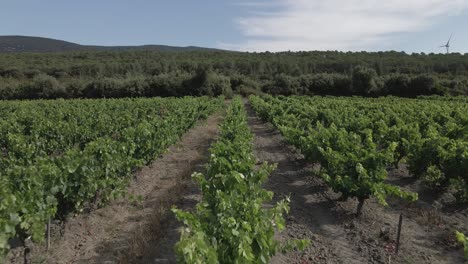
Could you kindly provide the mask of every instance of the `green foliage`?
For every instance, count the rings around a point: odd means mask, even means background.
[[[337,74],[322,73],[318,74],[314,74],[304,75],[300,76],[300,84],[303,89],[303,93],[309,95],[346,95],[350,94],[351,80],[348,76],[341,74]]]
[[[371,94],[371,92],[377,89],[377,85],[376,80],[377,74],[375,70],[374,69],[361,66],[360,66],[353,68],[352,77],[352,91],[357,95],[367,95]]]
[[[409,75],[399,74],[393,74],[388,76],[384,83],[384,93],[390,95],[404,95],[409,96],[410,91],[410,87],[411,79]]]
[[[459,243],[464,246],[464,255],[466,260],[468,260],[468,239],[463,233],[456,231],[455,232],[456,238]]]
[[[284,74],[280,74],[276,76],[275,76],[269,85],[265,86],[262,90],[267,93],[277,95],[289,95],[298,94],[299,84],[297,78]]]
[[[185,73],[165,73],[149,78],[147,81],[148,85],[146,90],[145,95],[149,97],[160,96],[164,97],[173,96],[194,95],[194,92],[190,90],[190,82],[192,75]]]
[[[409,169],[412,174],[423,179],[431,188],[441,187],[445,187],[450,184],[458,190],[458,198],[462,201],[468,201],[468,193],[466,173],[468,169],[468,142],[464,139],[452,139],[434,132],[435,133],[413,145],[408,158]]]
[[[444,94],[444,90],[443,88],[439,86],[438,80],[436,77],[429,75],[419,75],[412,78],[410,85],[410,96],[425,95],[442,95]]]
[[[162,153],[200,119],[205,118],[223,104],[223,98],[216,99],[187,97],[180,99],[140,99],[28,101],[0,102],[0,111],[2,115],[0,122],[0,224],[0,253],[4,254],[8,249],[8,240],[15,237],[22,238],[26,235],[31,235],[34,241],[42,241],[44,237],[44,225],[50,217],[61,217],[72,211],[80,211],[91,203],[100,205],[122,194],[130,178],[132,170],[149,162]]]
[[[383,94],[407,97],[415,97],[423,95],[442,95],[446,94],[446,89],[451,86],[446,84],[445,88],[440,85],[438,78],[432,75],[424,74],[413,75],[405,74],[393,74],[384,79],[384,85]]]
[[[404,159],[409,165],[410,172],[417,177],[422,177],[427,184],[434,187],[442,187],[451,186],[457,190],[458,201],[466,201],[468,191],[466,173],[468,169],[466,132],[468,108],[463,99],[443,100],[381,98],[377,99],[308,97],[277,97],[265,96],[261,98],[253,96],[250,99],[254,108],[261,118],[270,122],[278,128],[288,141],[294,145],[311,161],[321,163],[321,174],[327,184],[345,197],[355,197],[362,202],[372,196],[385,205],[385,197],[391,195],[414,201],[417,194],[405,192],[396,187],[385,183],[389,164],[397,165]]]
[[[140,51],[86,52],[78,52],[37,54],[31,53],[0,54],[0,99],[73,98],[148,97],[163,96],[217,95],[222,94],[228,97],[233,93],[244,95],[266,93],[281,95],[349,95],[373,96],[391,95],[405,97],[414,97],[422,95],[468,95],[468,64],[466,58],[459,54],[442,55],[436,54],[408,54],[393,52],[367,53],[368,52],[346,53],[332,51],[318,52],[245,53],[239,52],[203,51],[172,52]],[[49,76],[47,82],[37,83],[46,87],[45,93],[31,84],[40,76]]]
[[[314,145],[325,145],[331,140],[327,137],[327,133],[331,128],[337,134],[344,133],[339,137],[355,139],[355,145],[350,147],[332,146],[336,148],[343,149],[348,153],[361,153],[359,148],[367,144],[361,144],[367,136],[376,145],[375,149],[381,152],[389,148],[393,149],[393,159],[392,163],[395,167],[402,161],[406,162],[412,175],[422,179],[427,186],[440,189],[450,186],[456,190],[457,199],[462,202],[467,201],[468,193],[466,173],[468,169],[467,150],[467,129],[468,121],[466,100],[462,97],[445,98],[437,97],[422,97],[418,100],[390,98],[369,99],[355,98],[324,98],[318,97],[282,98],[276,99],[266,96],[263,100],[254,99],[259,115],[281,129],[283,134],[293,142],[298,145],[302,152],[312,160],[319,160],[324,155]],[[341,141],[334,138],[331,142],[337,144]],[[324,133],[316,133],[319,129]]]
[[[195,95],[202,95],[215,96],[224,95],[230,98],[233,95],[229,78],[220,75],[213,72],[209,70],[199,70],[199,72],[195,75],[191,81],[191,88],[194,89]]]
[[[54,77],[44,74],[40,74],[35,76],[29,88],[24,92],[28,95],[37,94],[39,98],[55,98],[66,97],[66,92],[65,90]]]
[[[260,92],[259,83],[247,76],[238,74],[234,74],[230,76],[231,87],[233,91],[234,92],[243,96],[248,96],[253,94],[256,95],[260,94]]]
[[[337,129],[333,124],[327,129],[318,125],[313,135],[310,131],[307,137],[313,141],[311,143],[305,138],[305,143],[309,146],[314,144],[319,151],[318,159],[313,161],[319,162],[323,167],[322,176],[327,184],[336,192],[340,192],[346,197],[355,197],[360,201],[364,201],[373,195],[382,205],[387,205],[385,199],[387,195],[391,195],[400,197],[413,201],[417,199],[417,194],[404,192],[398,188],[384,183],[387,176],[386,166],[393,161],[393,154],[397,145],[395,143],[379,152],[377,146],[372,139],[371,131],[366,131],[367,135],[361,136],[354,133],[350,133],[343,129]]]
[[[189,213],[174,208],[173,210],[179,220],[183,221],[185,226],[182,230],[180,242],[176,245],[178,260],[183,263],[268,263],[269,259],[280,249],[280,243],[274,240],[274,231],[283,229],[285,224],[283,215],[289,211],[288,200],[279,201],[273,208],[263,208],[264,203],[271,201],[273,193],[262,188],[263,184],[274,167],[265,163],[259,169],[255,169],[255,160],[252,149],[252,135],[248,129],[245,110],[240,99],[236,97],[227,111],[226,117],[220,127],[220,135],[218,141],[212,146],[210,159],[205,176],[196,172],[193,176],[200,186],[203,196],[202,201],[198,204],[194,213]],[[304,247],[309,243],[305,241],[298,241],[296,245]]]

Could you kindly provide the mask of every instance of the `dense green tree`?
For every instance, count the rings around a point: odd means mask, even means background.
[[[376,82],[377,74],[374,69],[361,66],[358,66],[353,69],[352,78],[352,89],[351,89],[354,94],[359,95],[366,96],[377,90],[378,86]]]

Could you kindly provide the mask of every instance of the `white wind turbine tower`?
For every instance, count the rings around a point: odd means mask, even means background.
[[[447,51],[447,54],[449,54],[450,43],[453,33],[450,35],[450,37],[446,44],[439,47],[445,47]]]

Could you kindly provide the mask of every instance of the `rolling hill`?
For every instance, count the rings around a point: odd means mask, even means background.
[[[181,47],[161,45],[124,46],[105,46],[83,45],[66,41],[40,37],[22,36],[0,36],[0,53],[32,52],[56,52],[79,51],[109,51],[132,50],[144,50],[167,51],[182,51],[205,50],[212,50],[214,49],[191,46],[185,47]]]

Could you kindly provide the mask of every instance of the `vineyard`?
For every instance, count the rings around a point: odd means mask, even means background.
[[[0,103],[0,175],[1,196],[0,213],[0,248],[4,254],[8,248],[8,240],[15,237],[25,238],[30,235],[36,241],[42,241],[44,237],[44,225],[50,218],[63,217],[69,212],[81,211],[91,203],[101,204],[122,194],[133,170],[146,164],[161,154],[200,119],[204,119],[219,107],[223,102],[222,98],[216,100],[200,98],[166,99],[78,100],[74,101],[37,101],[25,102],[13,101]]]
[[[462,263],[467,246],[468,222],[468,101],[463,97],[420,97],[416,99],[385,97],[378,98],[263,95],[229,99],[208,97],[10,101],[0,101],[0,248],[2,257],[9,252],[13,241],[26,241],[30,236],[34,244],[43,244],[51,221],[62,221],[66,225],[80,218],[74,239],[81,238],[66,254],[60,255],[70,238],[58,237],[57,251],[36,253],[43,263],[101,263],[105,261],[147,263],[155,262],[208,263]],[[126,212],[145,219],[136,219],[137,226],[148,220],[158,222],[127,240],[125,245],[108,243],[116,237],[99,237],[97,230],[114,228],[119,233],[128,223],[103,216],[110,223],[90,226],[94,215],[110,212]],[[130,248],[129,244],[141,245],[134,237],[149,245],[134,255],[127,253],[127,259],[86,258],[82,256],[103,254],[100,248],[107,248],[109,255],[118,255]],[[404,214],[401,253],[395,251],[395,219]],[[136,199],[128,190],[146,182],[146,194]],[[140,181],[138,173],[145,169],[151,181]],[[170,178],[177,188],[164,187],[165,179]],[[86,238],[95,236],[96,245],[88,244]],[[194,149],[204,157],[188,157]],[[150,217],[134,212],[148,210]],[[133,211],[118,211],[124,206],[131,207]],[[208,126],[200,121],[210,119]],[[204,135],[206,141],[196,140]],[[113,208],[107,212],[98,209]]]
[[[463,98],[444,100],[436,98],[424,98],[416,100],[407,100],[399,98],[382,98],[374,99],[319,97],[293,97],[251,96],[250,101],[254,110],[262,119],[271,123],[281,134],[288,143],[294,145],[308,163],[317,164],[311,172],[321,178],[325,185],[341,196],[336,199],[338,203],[347,201],[351,198],[357,198],[357,216],[361,215],[364,202],[372,197],[380,205],[389,206],[388,199],[392,200],[392,206],[406,208],[419,207],[410,203],[418,201],[418,191],[429,193],[429,200],[434,200],[445,192],[452,194],[466,220],[466,206],[468,190],[468,106]],[[399,176],[405,180],[412,178],[423,186],[415,191],[408,190],[408,186],[392,184],[396,179],[389,179],[388,172],[398,170],[405,172]],[[451,221],[460,221],[455,214],[445,223],[442,216],[429,216],[421,211],[434,209],[418,209],[418,213],[408,208],[406,214],[411,215],[423,214],[426,222],[437,222],[436,231]],[[456,232],[460,244],[466,243],[463,235],[452,229],[448,236],[453,237]],[[390,197],[400,198],[407,201],[402,207]],[[418,204],[427,208],[428,196]],[[452,223],[451,225],[466,229],[466,224]],[[387,218],[382,215],[376,215],[377,218]],[[372,210],[380,210],[373,205]],[[420,221],[419,216],[413,216]],[[383,215],[389,211],[382,211]]]
[[[399,188],[385,183],[388,166],[397,166],[403,161],[407,164],[411,175],[422,179],[429,187],[438,188],[454,187],[457,191],[456,196],[460,202],[466,202],[468,198],[468,124],[468,106],[464,100],[447,102],[420,100],[405,100],[393,98],[377,99],[337,99],[314,97],[268,97],[264,99],[257,97],[251,97],[252,104],[261,117],[273,123],[288,141],[299,149],[307,159],[321,165],[321,175],[327,184],[335,191],[343,194],[343,198],[355,197],[359,200],[358,215],[365,200],[373,195],[381,204],[386,205],[386,196],[391,195],[412,201],[417,200],[417,194],[403,191]]]
[[[178,219],[184,222],[188,227],[182,232],[181,239],[176,248],[180,263],[268,263],[270,259],[279,250],[280,245],[274,238],[275,230],[282,230],[285,224],[283,214],[288,212],[288,200],[281,200],[274,207],[267,209],[261,206],[273,198],[273,193],[263,189],[262,185],[275,167],[264,163],[258,170],[254,170],[255,160],[252,149],[252,136],[247,125],[247,117],[240,98],[235,98],[227,112],[225,119],[221,125],[220,137],[211,149],[211,155],[207,170],[206,175],[196,174],[194,176],[202,190],[203,199],[197,206],[195,214],[173,209]],[[295,242],[301,248],[308,244],[307,240]]]

